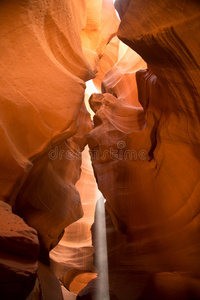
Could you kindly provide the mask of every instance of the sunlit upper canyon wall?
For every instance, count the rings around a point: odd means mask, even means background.
[[[200,222],[199,218],[200,206],[200,160],[199,131],[200,101],[199,97],[200,85],[199,75],[200,51],[199,31],[200,25],[200,1],[178,1],[116,0],[114,4],[112,0],[28,0],[1,0],[0,5],[1,58],[0,63],[0,133],[1,137],[0,158],[0,231],[0,300],[72,300],[76,299],[113,300],[192,300],[200,299]]]

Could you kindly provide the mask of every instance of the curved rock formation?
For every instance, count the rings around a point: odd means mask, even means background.
[[[113,4],[106,1],[96,1],[95,6],[93,1],[32,1],[8,1],[2,0],[0,6],[0,31],[2,40],[0,72],[1,85],[0,89],[1,101],[0,125],[1,147],[0,163],[1,191],[1,199],[14,207],[14,211],[23,218],[27,223],[38,231],[40,243],[40,258],[43,262],[48,263],[49,251],[56,246],[62,236],[65,227],[82,217],[83,213],[80,197],[75,185],[80,176],[81,154],[86,144],[86,138],[88,133],[92,128],[90,117],[84,105],[85,81],[94,77],[97,70],[97,63],[102,55],[110,38],[117,30],[119,22],[115,14]],[[81,230],[88,233],[88,226],[84,225]],[[97,24],[94,32],[94,24]],[[98,22],[96,18],[99,14]]]
[[[40,232],[40,236],[50,231],[58,231],[55,236],[61,233],[63,228],[67,225],[81,217],[82,211],[78,193],[74,190],[73,186],[79,177],[80,157],[76,160],[77,167],[72,166],[72,158],[64,158],[66,152],[82,151],[85,145],[85,137],[91,128],[91,123],[89,119],[89,115],[83,106],[85,81],[94,77],[94,73],[85,58],[82,51],[82,43],[86,48],[87,44],[84,32],[91,32],[90,21],[92,13],[92,1],[60,1],[56,3],[52,1],[42,1],[38,2],[32,1],[1,1],[1,17],[0,30],[2,34],[1,84],[1,135],[2,145],[1,150],[2,164],[1,197],[10,203],[15,205],[16,212],[21,215]],[[113,30],[117,31],[117,24],[114,20],[114,9],[112,5],[113,19],[108,19],[105,14],[108,3],[99,1],[95,11],[103,15],[99,20],[96,31],[96,47],[89,49],[101,52]],[[57,243],[56,236],[54,241],[46,241],[42,242],[48,250]],[[72,168],[69,186],[64,181],[70,168]],[[64,142],[76,133],[79,126],[79,132],[73,140],[66,143]],[[66,193],[70,194],[68,205],[63,203],[66,198]],[[49,229],[41,228],[42,219],[46,221],[46,225]],[[70,211],[66,212],[68,216],[64,215],[64,204]],[[64,222],[60,228],[55,229],[60,223],[62,218]],[[55,203],[59,197],[60,209]],[[47,187],[52,179],[51,190]],[[112,29],[108,28],[112,21]],[[29,220],[30,215],[35,220]],[[52,223],[54,218],[57,225]],[[60,189],[60,195],[56,194]],[[43,240],[48,239],[42,236]]]
[[[73,1],[60,1],[55,5],[54,1],[47,2],[41,0],[38,4],[34,1],[1,1],[1,20],[0,29],[2,37],[1,79],[1,119],[2,153],[3,161],[1,162],[4,173],[1,183],[1,196],[7,200],[14,199],[31,168],[34,161],[39,158],[41,154],[51,149],[54,144],[64,140],[76,133],[77,127],[77,119],[84,95],[84,81],[95,76],[82,53],[80,36],[81,27],[74,26],[77,16],[71,13],[75,10]],[[66,17],[70,14],[74,16],[70,19]]]
[[[118,61],[104,76],[102,80],[102,93],[110,93],[114,95],[118,98],[124,99],[130,104],[137,107],[142,107],[138,100],[138,93],[136,79],[136,72],[143,69],[146,69],[146,64],[142,58],[134,51],[130,48],[125,45],[120,41],[118,57]]]
[[[48,257],[48,251],[57,244],[65,227],[82,216],[82,208],[78,193],[74,187],[75,182],[79,179],[80,157],[73,159],[66,157],[67,152],[75,151],[79,153],[85,147],[85,137],[91,128],[89,116],[83,105],[85,85],[83,81],[95,76],[84,57],[81,47],[80,32],[85,23],[80,20],[79,13],[74,14],[76,4],[72,1],[59,1],[59,3],[42,1],[38,3],[34,1],[2,1],[1,6],[1,25],[0,30],[3,36],[2,47],[1,79],[3,84],[1,86],[1,122],[2,126],[1,169],[1,197],[15,205],[15,212],[22,216],[28,224],[38,230],[41,244],[41,249]],[[77,132],[79,126],[79,131],[72,141],[64,142]],[[72,175],[65,181],[69,169]]]
[[[144,110],[142,118],[142,112],[126,103],[126,99],[118,99],[108,94],[98,95],[94,94],[90,101],[95,114],[94,120],[95,128],[89,135],[89,143],[94,170],[98,185],[107,201],[106,205],[116,229],[126,235],[126,244],[117,270],[110,269],[110,289],[118,299],[199,299],[200,293],[197,282],[199,281],[199,189],[200,170],[199,165],[199,59],[199,42],[197,38],[199,23],[199,1],[183,2],[176,1],[170,4],[164,0],[157,3],[135,1],[118,2],[119,14],[122,19],[118,32],[118,37],[141,55],[148,65],[148,69],[136,73],[139,100]],[[110,93],[116,94],[111,84]]]
[[[64,235],[59,243],[50,253],[51,265],[56,275],[63,283],[66,288],[73,292],[78,291],[82,289],[84,280],[86,280],[85,286],[92,277],[97,275],[88,273],[89,272],[95,272],[93,261],[93,255],[94,251],[92,245],[90,229],[94,220],[95,201],[99,196],[99,192],[97,189],[96,183],[90,161],[88,150],[87,147],[82,154],[81,179],[77,182],[76,187],[80,194],[84,214],[82,218],[66,228]],[[82,275],[81,279],[78,278]]]
[[[1,280],[0,289],[1,299],[8,299],[12,300],[21,299],[25,299],[33,288],[36,276],[38,266],[37,262],[39,253],[39,244],[36,230],[27,226],[21,218],[13,214],[10,206],[6,203],[0,200],[0,276]]]
[[[82,217],[83,213],[79,194],[75,186],[75,184],[80,177],[81,153],[86,143],[86,137],[91,127],[89,116],[86,112],[84,105],[79,115],[82,125],[76,134],[71,138],[61,143],[56,146],[40,159],[35,164],[29,176],[22,187],[16,199],[15,210],[31,226],[37,229],[40,239],[42,259],[48,259],[48,255],[50,250],[57,245],[63,233],[63,229],[73,222]]]
[[[88,286],[79,293],[77,299],[93,298],[101,280],[107,286],[106,277],[109,273],[110,299],[181,300],[200,299],[199,276],[199,177],[199,135],[200,93],[199,68],[200,63],[199,48],[199,18],[200,4],[198,0],[180,1],[116,0],[115,6],[118,10],[121,22],[117,19],[112,0],[68,0],[50,1],[1,0],[0,7],[1,60],[0,67],[0,136],[1,140],[0,159],[0,199],[12,205],[13,211],[23,218],[27,225],[10,212],[6,203],[1,204],[3,231],[0,235],[2,257],[1,270],[4,282],[0,287],[0,294],[4,295],[13,286],[11,282],[17,282],[17,297],[24,300],[32,288],[37,274],[36,286],[28,299],[55,300],[75,296],[64,289],[55,275],[60,279],[67,289],[77,293],[90,279],[97,275],[90,272],[96,270],[93,265],[90,226],[93,221],[94,204],[98,197],[91,171],[87,170],[88,157],[81,155],[88,141],[96,181],[105,199],[109,272],[106,276],[99,265],[99,276],[91,281]],[[99,91],[101,86],[103,94],[93,94],[89,101],[94,113],[94,127],[84,103],[85,82],[94,77],[93,83]],[[92,229],[94,246],[96,250],[95,264],[102,247],[97,235],[97,214]],[[13,232],[7,216],[20,221],[23,230],[16,228]],[[35,228],[38,232],[41,262],[37,272],[38,245]],[[51,257],[54,274],[49,265],[49,252],[56,246]],[[80,177],[82,158],[84,161],[81,181],[76,185]],[[5,297],[14,300],[13,291]],[[82,217],[84,212],[84,218],[75,224],[69,225]],[[102,289],[102,298],[107,296]],[[122,41],[130,47],[123,46]],[[27,289],[22,286],[27,283]]]

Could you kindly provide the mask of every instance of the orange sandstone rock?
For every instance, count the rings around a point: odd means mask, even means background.
[[[110,289],[118,299],[189,299],[199,299],[199,290],[197,282],[199,278],[199,182],[200,175],[199,157],[199,97],[199,42],[198,35],[200,6],[198,1],[184,2],[175,1],[171,2],[165,1],[155,2],[131,0],[116,4],[122,19],[118,32],[118,37],[138,53],[146,61],[148,70],[137,71],[136,75],[139,101],[143,108],[143,118],[139,118],[142,113],[135,113],[134,98],[129,107],[125,100],[118,99],[106,94],[97,97],[94,93],[91,99],[91,105],[96,113],[94,120],[95,128],[89,135],[89,143],[94,170],[98,185],[107,201],[106,205],[116,229],[125,234],[127,243],[125,247],[117,271],[110,270]],[[116,94],[111,84],[110,93]],[[181,283],[178,289],[177,282]]]
[[[33,288],[36,277],[36,274],[38,266],[37,262],[39,253],[39,244],[36,230],[30,227],[18,216],[12,213],[11,208],[7,203],[0,201],[0,279],[1,277],[0,291],[1,299],[7,299],[11,300],[20,299],[26,299]]]

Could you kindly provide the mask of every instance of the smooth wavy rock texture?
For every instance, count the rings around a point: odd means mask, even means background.
[[[50,253],[51,265],[56,275],[62,282],[66,288],[73,292],[76,292],[82,289],[90,280],[90,278],[96,277],[96,271],[93,262],[93,258],[94,250],[92,246],[91,235],[91,226],[94,221],[94,215],[96,199],[101,195],[97,188],[89,156],[87,147],[82,154],[81,177],[76,186],[80,194],[84,214],[82,218],[66,228],[63,236],[59,243]],[[95,274],[88,273],[93,271]],[[86,280],[85,284],[82,283]],[[85,275],[86,279],[83,279]]]
[[[18,216],[12,213],[11,206],[0,200],[0,259],[1,299],[25,299],[33,288],[36,276],[38,266],[37,262],[39,253],[39,244],[36,230],[30,227]]]
[[[49,263],[49,251],[56,246],[64,233],[65,228],[83,216],[83,209],[85,214],[85,220],[68,230],[67,239],[69,243],[70,235],[75,240],[78,228],[83,235],[77,242],[83,257],[80,262],[87,272],[93,268],[92,259],[93,252],[89,227],[93,223],[96,185],[90,167],[89,176],[83,172],[82,180],[79,184],[78,191],[75,185],[81,174],[81,154],[87,142],[87,135],[92,128],[92,123],[84,104],[85,82],[95,76],[95,72],[109,41],[117,32],[119,21],[115,13],[113,3],[105,0],[94,1],[88,0],[69,1],[61,0],[57,1],[35,0],[26,1],[22,0],[7,1],[3,0],[1,4],[0,17],[1,51],[0,76],[1,83],[0,92],[1,97],[0,128],[1,143],[0,168],[1,183],[0,196],[2,200],[11,204],[14,208],[14,212],[21,216],[28,224],[37,230],[40,243],[40,260],[47,264]],[[88,204],[84,189],[83,184],[91,185],[91,196]],[[88,250],[88,259],[85,263],[84,249]],[[83,198],[84,210],[81,203],[80,193]],[[72,262],[73,268],[77,266],[76,260]],[[74,253],[76,245],[69,249]],[[88,155],[85,162],[89,162]],[[67,275],[62,272],[62,276]]]
[[[6,290],[6,300],[25,299],[33,288],[28,300],[42,300],[75,299],[94,299],[101,277],[105,288],[108,284],[103,267],[97,263],[103,248],[97,233],[106,224],[109,289],[111,300],[192,300],[200,299],[199,219],[200,137],[200,103],[199,99],[200,87],[199,73],[200,53],[199,33],[200,25],[200,2],[196,0],[161,0],[157,1],[115,0],[121,22],[117,17],[112,0],[11,0],[1,0],[0,5],[0,34],[1,38],[0,83],[0,167],[0,188],[2,233],[0,235],[2,280],[6,283],[0,286],[0,298]],[[98,225],[98,204],[94,215],[96,201],[99,198],[88,155],[82,154],[88,142],[95,178],[106,202],[105,221],[102,216],[102,227]],[[100,92],[92,95],[89,100],[94,116],[92,123],[87,102],[90,95],[90,87],[95,88]],[[101,300],[109,298],[104,289],[100,293]],[[95,250],[94,267],[92,242]],[[92,240],[90,229],[93,219]],[[38,252],[40,262],[37,270]],[[90,283],[79,293],[91,278]],[[14,209],[12,213],[7,203]],[[88,89],[85,94],[86,80]],[[51,267],[49,258],[51,250]]]
[[[118,61],[114,65],[114,66],[104,73],[102,80],[102,93],[110,93],[119,98],[125,99],[130,105],[137,107],[142,107],[138,100],[138,92],[136,80],[136,72],[143,69],[147,68],[145,61],[134,51],[126,45],[120,41],[118,55]]]
[[[97,3],[93,5],[91,1],[27,1],[1,1],[0,31],[2,39],[0,77],[2,82],[0,90],[1,98],[1,190],[1,198],[13,205],[16,212],[24,218],[26,222],[38,230],[41,243],[41,250],[47,252],[58,243],[64,228],[81,217],[83,212],[78,192],[74,186],[80,175],[81,155],[77,155],[84,149],[87,134],[91,129],[91,121],[83,103],[84,97],[85,81],[94,77],[94,65],[90,66],[83,53],[82,47],[95,52],[98,57],[105,47],[110,35],[117,31],[116,15],[112,4],[113,19],[109,19],[105,12],[110,6],[106,1]],[[87,44],[87,35],[89,35],[94,22],[93,9],[102,16],[96,24],[96,47]],[[67,157],[68,153],[76,153],[75,158]],[[73,140],[69,140],[73,136]]]
[[[1,101],[0,124],[1,147],[0,153],[0,173],[1,181],[0,196],[2,200],[8,202],[14,207],[14,211],[23,218],[27,223],[38,231],[40,243],[40,259],[47,264],[49,252],[61,239],[65,227],[82,217],[83,213],[80,197],[75,185],[80,176],[81,154],[86,144],[86,138],[88,133],[92,128],[90,117],[84,105],[84,99],[85,81],[94,78],[97,68],[96,64],[105,47],[110,35],[117,31],[119,21],[115,22],[117,18],[112,4],[113,18],[108,18],[108,7],[112,6],[105,1],[98,1],[95,5],[90,1],[45,1],[23,0],[6,1],[1,1],[0,20],[1,50],[0,77],[1,84],[0,89]],[[93,8],[101,16],[97,24],[95,48],[90,46],[86,41],[95,20]]]
[[[80,32],[84,24],[78,14],[73,14],[77,4],[72,1],[60,1],[56,3],[52,1],[2,1],[1,6],[0,29],[2,38],[1,59],[1,118],[1,179],[1,197],[13,205],[16,213],[23,217],[28,224],[38,230],[40,241],[41,255],[48,260],[48,251],[57,244],[65,227],[82,216],[82,207],[78,192],[73,185],[79,179],[81,159],[77,157],[76,162],[66,156],[68,152],[78,152],[82,151],[86,142],[85,138],[91,127],[90,117],[83,104],[84,97],[85,81],[95,76],[83,54],[80,36]],[[75,134],[74,140],[65,141]],[[81,6],[84,15],[86,11],[85,6]],[[64,181],[69,172],[71,176]]]
[[[116,98],[108,94],[95,94],[91,97],[90,102],[95,114],[94,120],[95,128],[89,135],[88,139],[95,174],[99,188],[106,199],[106,206],[115,228],[126,236],[126,242],[118,267],[113,272],[110,268],[110,289],[117,299],[200,299],[199,278],[199,196],[200,160],[199,143],[200,116],[199,95],[200,88],[199,79],[199,41],[198,37],[200,5],[199,1],[164,1],[154,2],[134,0],[122,2],[118,0],[116,4],[121,20],[117,36],[140,55],[147,62],[147,70],[137,71],[136,76],[138,91],[138,98],[142,108],[134,108],[134,100]],[[111,85],[109,92],[116,96],[115,85]],[[112,68],[112,77],[118,74],[117,69]],[[124,92],[122,87],[118,90],[119,95]],[[105,81],[110,78],[106,74]]]
[[[43,152],[51,149],[53,145],[75,134],[77,129],[77,119],[84,95],[84,81],[95,76],[84,57],[81,48],[81,41],[79,36],[81,29],[81,24],[74,26],[77,16],[72,13],[75,5],[73,1],[48,2],[44,1],[1,1],[1,18],[0,28],[2,40],[1,57],[1,83],[1,137],[2,145],[1,149],[3,160],[1,164],[4,172],[1,182],[1,195],[7,201],[14,198],[28,174],[35,160],[39,158]],[[69,13],[73,18],[68,18]]]

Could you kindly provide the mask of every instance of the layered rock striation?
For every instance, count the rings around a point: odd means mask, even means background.
[[[180,299],[185,300],[200,299],[199,278],[199,177],[199,128],[200,102],[199,63],[199,1],[165,1],[154,2],[134,0],[116,0],[115,4],[122,22],[117,19],[112,1],[107,0],[47,1],[2,0],[0,14],[1,55],[0,72],[0,136],[1,140],[0,159],[0,187],[2,231],[0,235],[1,251],[0,268],[1,278],[0,293],[10,299],[25,299],[32,290],[28,300],[36,299],[51,300],[76,297],[61,286],[55,274],[69,290],[77,294],[90,278],[94,278],[86,288],[79,293],[76,299],[94,299],[101,277],[107,286],[105,273],[98,264],[99,274],[97,279],[92,259],[93,249],[91,244],[90,227],[92,222],[95,202],[98,197],[94,180],[88,164],[88,156],[81,156],[88,142],[95,176],[99,188],[106,200],[105,221],[101,216],[107,227],[108,270],[110,299],[132,299]],[[88,99],[95,115],[92,123],[84,103],[86,82],[93,78],[94,86],[103,93],[95,93]],[[103,250],[97,234],[98,204],[92,229],[95,252],[95,264]],[[54,248],[51,257],[53,273],[49,265],[49,252]],[[84,160],[81,180],[76,184],[81,175],[82,158]],[[13,207],[14,216],[7,202]],[[75,224],[71,224],[81,218],[85,217]],[[40,251],[38,267],[39,244]]]
[[[137,99],[131,99],[127,96],[118,99],[108,94],[95,94],[90,98],[91,105],[95,113],[94,122],[95,128],[89,135],[88,139],[94,171],[99,187],[107,201],[106,207],[115,228],[126,236],[126,242],[120,258],[115,267],[110,267],[110,289],[117,299],[199,299],[200,291],[198,287],[199,275],[199,159],[199,58],[199,39],[197,38],[199,25],[199,1],[183,2],[169,2],[164,0],[157,3],[134,1],[116,2],[121,20],[118,32],[118,37],[141,56],[147,62],[147,69],[136,72],[138,92],[138,100],[143,108],[136,108]],[[119,73],[117,69],[113,68],[110,74],[103,79],[104,91],[117,95],[115,85],[110,83]],[[122,86],[118,91],[119,95],[124,93]],[[108,247],[108,253],[113,249]]]
[[[1,5],[0,17],[1,53],[0,76],[1,85],[0,90],[1,103],[0,124],[1,149],[0,160],[0,196],[2,200],[13,206],[14,212],[23,218],[28,225],[37,230],[40,243],[40,259],[44,264],[49,264],[49,251],[57,245],[64,232],[64,228],[84,216],[79,192],[75,186],[81,175],[81,154],[87,142],[87,135],[92,128],[90,116],[84,105],[85,83],[89,79],[94,78],[98,63],[110,38],[117,30],[119,22],[115,14],[113,4],[106,1],[74,1],[8,1],[2,0]],[[49,291],[60,284],[53,279],[49,281],[49,285],[45,283],[44,277],[53,278],[41,263],[38,272],[39,276],[34,291],[34,297],[55,297],[54,293],[45,294],[48,286]],[[88,225],[83,223],[82,230],[90,242]],[[91,269],[92,262],[92,248],[89,244],[90,251],[89,262],[86,268]],[[108,11],[112,12],[112,19]],[[7,290],[10,290],[8,281]]]

